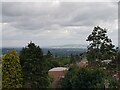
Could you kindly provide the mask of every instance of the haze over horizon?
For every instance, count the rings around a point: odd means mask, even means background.
[[[87,37],[92,31],[95,26],[102,26],[100,27],[109,29],[107,34],[116,46],[118,46],[118,7],[117,3],[111,2],[83,2],[64,2],[56,1],[58,2],[53,1],[49,2],[3,2],[2,5],[2,21],[4,22],[0,23],[2,27],[2,41],[3,47],[23,47],[27,45],[31,40],[41,47],[45,47],[63,45],[75,44],[86,45],[90,43],[85,41]]]

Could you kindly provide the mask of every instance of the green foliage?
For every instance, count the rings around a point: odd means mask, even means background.
[[[69,64],[70,62],[70,57],[68,56],[61,56],[55,57],[49,50],[48,53],[43,57],[46,59],[46,63],[48,67],[48,70],[55,67],[64,66]]]
[[[3,55],[2,58],[2,75],[3,73],[2,78],[2,88],[9,88],[7,89],[14,88],[21,88],[22,86],[22,75],[20,62],[19,57],[15,50],[11,51],[8,51],[7,54]]]
[[[70,63],[74,63],[75,61],[73,55],[71,53],[70,59]]]
[[[70,67],[67,73],[61,83],[62,87],[65,88],[73,88],[73,84],[76,77],[76,75],[78,71],[78,67],[75,65],[74,65]]]
[[[62,57],[56,58],[56,59],[59,63],[60,66],[64,66],[70,64],[70,57],[64,56]]]
[[[118,50],[116,58],[113,60],[114,67],[116,64],[116,66],[120,72],[120,50],[119,52]]]
[[[44,57],[46,61],[47,67],[48,70],[54,67],[56,67],[60,66],[59,63],[50,51],[48,51],[48,52]]]
[[[20,60],[21,64],[24,77],[23,80],[24,78],[24,87],[31,88],[45,88],[49,86],[48,76],[47,69],[46,61],[43,56],[43,53],[40,47],[35,45],[34,43],[30,42],[27,47],[23,48],[20,53]]]
[[[52,75],[48,75],[48,80],[50,84],[49,84],[48,88],[52,88],[51,84],[54,80],[54,77]]]
[[[102,27],[96,26],[98,27],[94,27],[94,29],[90,35],[88,37],[86,41],[87,41],[91,42],[88,47],[88,59],[93,59],[91,60],[100,59],[113,59],[116,54],[116,50],[113,48],[116,47],[112,44],[112,40],[108,38],[107,34],[106,36],[107,30],[105,29],[100,28]]]
[[[65,76],[66,77],[62,80],[62,84],[61,82],[63,88],[104,88],[104,83],[106,79],[108,80],[110,84],[109,87],[110,88],[119,87],[119,83],[113,78],[104,71],[106,70],[100,69],[98,67],[98,69],[82,68],[78,69],[78,67],[74,66],[72,66],[69,70]]]
[[[116,55],[115,59],[111,60],[113,61],[111,62],[107,65],[107,68],[112,70],[116,70],[120,71],[120,51],[117,51],[117,55]]]
[[[71,53],[70,58],[70,63],[77,63],[75,62],[79,61],[80,57],[79,55],[72,55]]]
[[[117,81],[116,79],[109,76],[105,78],[108,79],[110,84],[109,85],[110,88],[120,88],[120,81]]]

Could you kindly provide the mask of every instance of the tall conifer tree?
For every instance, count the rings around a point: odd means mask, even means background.
[[[43,53],[40,47],[35,45],[35,44],[31,42],[27,45],[29,46],[27,46],[21,50],[20,55],[20,59],[22,67],[22,69],[24,77],[24,83],[25,87],[30,88],[44,88],[48,87],[49,84],[48,77],[46,62],[43,56]]]

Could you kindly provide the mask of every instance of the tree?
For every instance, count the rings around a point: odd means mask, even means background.
[[[92,70],[85,68],[80,68],[76,76],[74,83],[73,82],[73,87],[84,88],[103,88],[104,87],[103,80],[104,73],[102,71],[98,70]]]
[[[47,54],[44,56],[46,60],[47,68],[48,70],[54,67],[56,67],[60,66],[58,60],[56,60],[56,59],[50,51],[48,50]]]
[[[81,68],[80,69],[74,66],[74,67],[72,66],[67,73],[62,81],[62,87],[65,88],[104,88],[105,84],[104,85],[106,79],[109,83],[109,86],[107,87],[112,88],[119,88],[119,86],[120,86],[118,81],[113,78],[112,76],[108,75],[108,73],[107,73],[103,70],[98,68],[98,69]]]
[[[75,55],[75,58],[76,62],[80,60],[80,56],[79,55]]]
[[[21,64],[24,77],[23,80],[24,78],[24,83],[25,87],[30,88],[45,88],[49,86],[49,84],[48,75],[46,62],[43,56],[43,53],[40,47],[31,42],[27,45],[29,46],[27,46],[21,50],[20,55],[20,60]]]
[[[76,75],[79,69],[78,68],[76,65],[72,65],[69,69],[67,73],[63,79],[62,78],[61,86],[64,88],[73,88],[73,83],[76,77]]]
[[[22,71],[21,67],[19,57],[16,51],[14,50],[12,51],[8,51],[7,54],[3,55],[2,58],[2,75],[3,73],[2,78],[2,88],[9,88],[7,89],[14,88],[21,88],[22,86],[22,79],[23,81],[22,77],[22,73],[21,69]]]
[[[109,68],[115,70],[116,68],[119,72],[120,70],[120,51],[117,49],[119,48],[116,49],[117,53],[115,59],[114,58],[110,64],[109,63]]]
[[[102,29],[101,27],[97,26],[98,27],[94,27],[94,29],[91,34],[90,34],[86,40],[87,41],[91,42],[88,46],[88,57],[91,59],[113,59],[114,55],[116,54],[116,50],[114,49],[115,45],[112,44],[112,40],[108,38],[107,34],[105,33],[107,33],[107,29]]]
[[[48,50],[46,57],[48,58],[52,58],[53,57],[52,53]]]
[[[77,60],[76,59],[74,55],[72,53],[70,56],[70,63],[76,63]]]

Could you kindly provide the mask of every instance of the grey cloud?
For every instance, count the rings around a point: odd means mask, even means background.
[[[108,20],[112,18],[116,18],[115,15],[116,13],[113,14],[112,11],[113,11],[116,9],[111,7],[106,4],[91,3],[61,3],[59,7],[54,7],[54,9],[51,5],[51,9],[49,9],[50,7],[49,3],[46,4],[42,3],[36,5],[36,3],[3,3],[3,21],[7,22],[8,21],[12,23],[10,24],[16,27],[19,27],[21,29],[28,29],[28,30],[41,28],[46,26],[48,27],[52,25],[53,24],[58,24],[62,26],[66,26],[77,25],[84,26],[93,25],[100,21],[101,20]],[[88,7],[85,6],[89,5],[88,6]],[[5,19],[4,17],[5,15]],[[31,7],[32,6],[34,7]],[[6,17],[7,16],[9,17]],[[10,19],[7,19],[8,18]]]
[[[50,46],[51,45],[57,44],[57,41],[60,41],[59,44],[76,43],[85,43],[86,36],[92,31],[93,27],[97,25],[101,25],[101,23],[106,26],[108,26],[104,28],[114,28],[114,26],[108,27],[110,23],[111,24],[115,22],[113,21],[117,19],[117,8],[116,4],[110,3],[87,3],[63,2],[59,3],[47,2],[31,3],[33,2],[19,3],[10,2],[12,3],[3,3],[2,7],[3,23],[8,23],[8,25],[5,25],[5,28],[3,28],[3,40],[7,40],[3,42],[6,43],[12,39],[14,44],[15,41],[13,40],[21,40],[19,43],[22,43],[22,41],[27,40],[25,42],[30,40],[34,40],[41,43],[41,45],[45,45],[45,42],[49,44],[49,42],[51,42]],[[23,44],[19,44],[22,45],[24,45]]]

